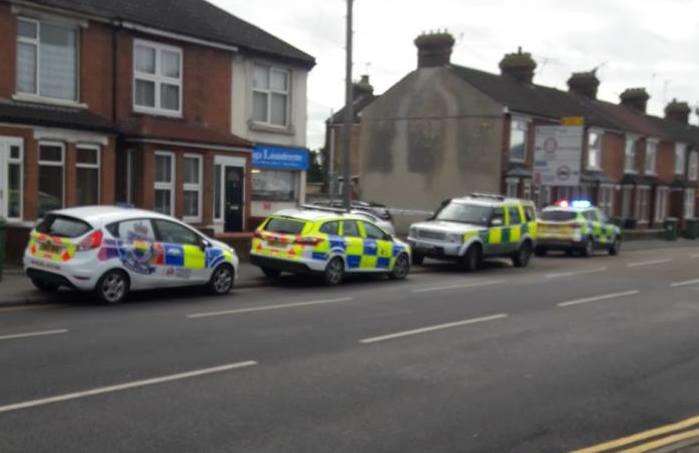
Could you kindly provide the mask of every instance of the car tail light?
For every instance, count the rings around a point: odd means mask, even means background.
[[[310,246],[315,246],[322,242],[322,239],[318,237],[298,237],[295,241],[295,243],[299,245]]]
[[[100,247],[102,243],[103,238],[103,234],[101,230],[97,230],[92,233],[80,242],[77,248],[78,251],[87,251],[95,249]]]

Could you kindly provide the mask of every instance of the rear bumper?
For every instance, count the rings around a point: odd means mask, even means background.
[[[313,271],[306,263],[267,257],[251,254],[250,259],[251,264],[259,267],[293,273],[309,273]]]
[[[584,243],[581,241],[577,241],[565,239],[541,238],[540,236],[537,241],[537,247],[543,248],[551,250],[564,250],[580,248],[584,248]]]
[[[73,289],[78,289],[72,282],[65,277],[59,274],[43,270],[32,268],[27,268],[26,271],[27,276],[32,280],[43,282],[59,286],[66,287]]]

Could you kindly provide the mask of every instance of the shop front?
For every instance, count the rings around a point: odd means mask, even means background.
[[[252,166],[252,207],[251,222],[253,227],[270,215],[278,210],[297,206],[305,202],[306,172],[309,166],[310,161],[308,149],[299,147],[288,147],[276,145],[256,144],[253,149]]]

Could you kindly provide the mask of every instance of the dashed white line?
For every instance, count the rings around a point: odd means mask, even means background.
[[[681,287],[688,286],[699,285],[699,279],[692,279],[694,280],[680,281],[671,283],[671,287],[675,288],[676,287]]]
[[[627,264],[627,267],[631,268],[638,267],[654,265],[670,263],[674,260],[667,258],[669,259],[661,259],[638,262],[636,262]]]
[[[10,340],[27,338],[52,335],[63,334],[69,331],[65,329],[58,329],[54,330],[32,332],[13,334],[0,336],[0,340]]]
[[[421,328],[400,332],[374,337],[363,339],[359,343],[366,344],[374,343],[402,337],[415,335],[440,330],[467,325],[481,323],[501,319],[508,317],[508,314],[497,314],[495,315],[489,316],[448,323]]]
[[[89,390],[22,402],[8,405],[0,406],[0,413],[9,412],[60,402],[103,394],[152,385],[210,374],[223,372],[235,369],[243,368],[257,365],[256,361],[246,361],[209,368],[197,370],[148,379],[136,381],[110,386],[97,388]]]
[[[353,297],[346,297],[342,298],[303,302],[286,304],[272,305],[240,309],[210,312],[198,313],[187,315],[187,318],[192,319],[219,316],[232,315],[256,312],[273,310],[293,308],[336,303],[352,301]]]
[[[613,293],[591,297],[573,300],[556,304],[560,307],[565,307],[577,305],[594,302],[613,299],[632,296],[641,293],[637,290],[631,290],[629,291]]]
[[[504,283],[506,280],[490,280],[488,281],[483,281],[442,286],[441,286],[412,289],[412,293],[422,293],[426,292],[447,290],[456,289],[463,289],[481,287],[486,286],[490,286]]]
[[[599,268],[586,269],[584,270],[567,272],[557,273],[546,274],[546,278],[552,279],[553,278],[569,277],[571,276],[588,274],[593,273],[603,272],[607,270],[607,267],[597,267]]]

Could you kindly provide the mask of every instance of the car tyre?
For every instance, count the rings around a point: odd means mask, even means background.
[[[616,237],[612,243],[608,251],[609,255],[613,256],[617,256],[620,252],[621,245],[621,241],[620,238]]]
[[[228,294],[233,289],[235,280],[235,272],[232,266],[226,265],[225,264],[216,268],[213,273],[208,284],[209,291],[213,294],[222,296]]]
[[[406,254],[400,254],[397,258],[392,271],[388,274],[390,279],[397,280],[402,280],[406,278],[409,273],[410,269],[410,260]]]
[[[331,259],[326,266],[324,273],[324,280],[326,285],[331,286],[336,286],[343,282],[344,277],[344,273],[345,269],[344,262],[341,257],[336,257]]]
[[[546,248],[539,246],[535,248],[535,255],[538,257],[542,257],[546,256],[548,251]]]
[[[522,268],[527,266],[531,258],[532,252],[532,245],[529,241],[525,241],[518,250],[512,257],[513,264],[515,267]]]
[[[58,291],[59,287],[57,284],[37,279],[31,279],[32,284],[40,291],[46,293],[53,293]]]
[[[422,255],[415,253],[413,253],[411,260],[412,261],[412,265],[419,266],[421,266],[423,264],[425,257]]]
[[[277,269],[268,268],[263,266],[262,271],[267,278],[274,279],[278,279],[281,275],[281,271]]]
[[[482,249],[480,245],[474,244],[469,247],[466,253],[462,259],[462,265],[464,269],[469,272],[473,272],[476,271],[482,267],[483,255]]]
[[[594,255],[594,244],[593,239],[590,238],[586,239],[583,245],[580,250],[581,255],[584,257],[590,257]]]
[[[98,297],[104,302],[108,304],[117,304],[123,301],[126,297],[130,288],[130,283],[128,275],[122,270],[115,269],[107,272],[100,278],[96,286],[96,292]]]

